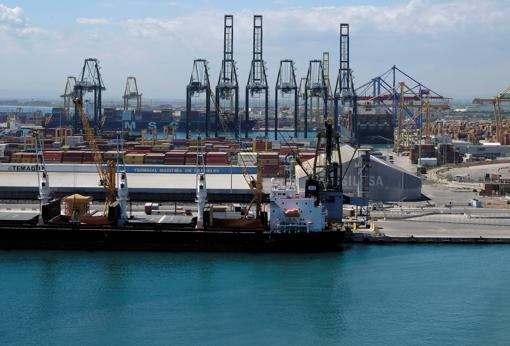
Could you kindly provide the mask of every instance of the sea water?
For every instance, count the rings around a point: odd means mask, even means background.
[[[0,252],[0,345],[6,345],[256,345],[509,345],[510,336],[510,247],[502,245],[489,246],[421,245],[350,245],[336,253],[312,254],[275,254],[96,252],[15,251]]]

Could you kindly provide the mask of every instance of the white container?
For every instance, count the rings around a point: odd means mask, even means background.
[[[473,199],[471,202],[472,207],[475,208],[480,208],[482,207],[481,202],[481,201],[477,199]]]
[[[418,161],[418,165],[424,167],[433,167],[437,166],[437,158],[420,158]]]
[[[68,136],[66,139],[66,145],[71,146],[69,147],[74,147],[78,146],[84,142],[83,137],[84,136],[75,135],[73,136]]]

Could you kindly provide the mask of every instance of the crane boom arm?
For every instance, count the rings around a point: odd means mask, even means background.
[[[95,139],[94,131],[91,127],[83,107],[83,103],[80,98],[76,98],[72,101],[76,104],[83,127],[84,133],[87,141],[92,151],[93,151],[94,159],[98,174],[100,178],[100,185],[104,187],[107,193],[104,213],[107,214],[108,208],[116,199],[115,192],[115,164],[111,161],[106,164],[103,161],[102,155],[100,154],[98,146]]]

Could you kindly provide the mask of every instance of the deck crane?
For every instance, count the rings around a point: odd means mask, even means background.
[[[475,98],[472,103],[478,104],[491,103],[493,106],[496,128],[496,139],[499,143],[503,143],[503,135],[504,131],[503,127],[501,109],[501,102],[510,102],[510,86],[503,90],[496,96],[492,98]]]
[[[205,164],[203,148],[200,135],[198,138],[197,163],[196,186],[196,200],[198,208],[197,209],[197,214],[196,229],[204,229],[204,210],[206,205],[207,199],[207,188],[206,179]]]
[[[257,180],[248,172],[247,165],[242,155],[237,155],[240,159],[238,163],[242,169],[242,173],[243,177],[251,191],[253,195],[253,197],[247,209],[245,217],[247,216],[252,206],[255,204],[256,208],[256,218],[259,218],[261,213],[261,207],[263,196],[263,191],[262,176],[263,172],[262,168],[258,163],[257,168]],[[214,93],[209,86],[209,94],[214,105],[216,114],[225,133],[231,132],[227,123],[228,119],[228,114],[222,111],[220,106],[216,98]],[[240,138],[237,138],[239,147],[240,150],[242,147],[240,140]]]
[[[99,184],[104,187],[106,194],[105,203],[103,213],[104,216],[108,216],[109,207],[117,200],[116,181],[116,167],[114,161],[110,160],[105,163],[103,160],[98,148],[95,138],[94,129],[91,128],[87,115],[84,110],[82,100],[77,97],[73,99],[73,101],[77,108],[82,123],[85,136],[94,155],[94,159],[100,179]]]
[[[49,181],[49,177],[47,172],[43,152],[44,148],[42,139],[39,131],[35,131],[33,134],[35,141],[35,150],[37,167],[38,167],[37,171],[39,191],[40,211],[38,223],[43,225],[43,206],[48,204],[50,201],[51,193]]]
[[[124,225],[128,219],[127,210],[127,203],[129,199],[129,193],[127,175],[124,159],[121,155],[124,149],[123,144],[123,140],[120,132],[117,132],[117,154],[116,171],[117,191],[120,210],[119,221],[119,225]]]
[[[311,177],[311,172],[310,174],[309,169],[313,169],[313,167],[312,167],[308,164],[309,167],[305,167],[305,163],[300,157],[299,152],[299,148],[295,149],[297,150],[292,149],[292,145],[290,144],[296,144],[292,141],[292,137],[289,138],[290,142],[285,137],[284,133],[281,133],[281,137],[284,141],[286,145],[290,148],[290,152],[291,151],[289,155],[293,157],[299,166],[307,177]]]

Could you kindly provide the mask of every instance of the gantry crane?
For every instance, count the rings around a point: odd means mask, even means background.
[[[132,98],[136,101],[134,112],[136,115],[141,113],[142,94],[138,90],[137,82],[136,77],[131,76],[127,78],[123,97],[124,111],[129,111],[129,102]]]
[[[91,127],[87,115],[84,110],[82,100],[76,96],[73,101],[78,111],[82,123],[85,136],[94,155],[94,159],[100,179],[100,185],[104,187],[106,194],[103,216],[108,216],[109,207],[117,200],[116,187],[116,167],[114,161],[110,160],[105,164],[99,151],[98,146],[95,140],[94,130]]]
[[[426,99],[424,103],[423,104],[423,110],[425,114],[425,122],[424,135],[426,139],[430,139],[432,134],[432,115],[431,111],[434,109],[439,110],[449,110],[450,108],[449,104],[434,104],[430,102],[430,99]]]
[[[496,139],[499,143],[503,143],[504,130],[502,121],[501,106],[500,106],[502,102],[510,102],[510,86],[505,89],[501,91],[498,95],[492,98],[475,98],[472,102],[476,104],[491,103],[493,106],[496,129]]]
[[[449,103],[449,99],[442,97],[438,98],[428,97],[428,89],[422,89],[417,93],[404,82],[399,82],[399,107],[397,135],[395,139],[396,152],[400,153],[404,147],[408,146],[413,140],[404,137],[410,134],[405,132],[405,128],[418,129],[418,142],[421,142],[422,130],[424,130],[423,134],[425,138],[430,139],[432,132],[432,110],[446,110],[450,109]],[[425,114],[425,124],[423,127],[421,118],[423,113]],[[410,99],[418,103],[412,103],[406,102]],[[410,108],[414,108],[415,112],[411,112]],[[441,102],[446,101],[446,103],[438,103]]]

